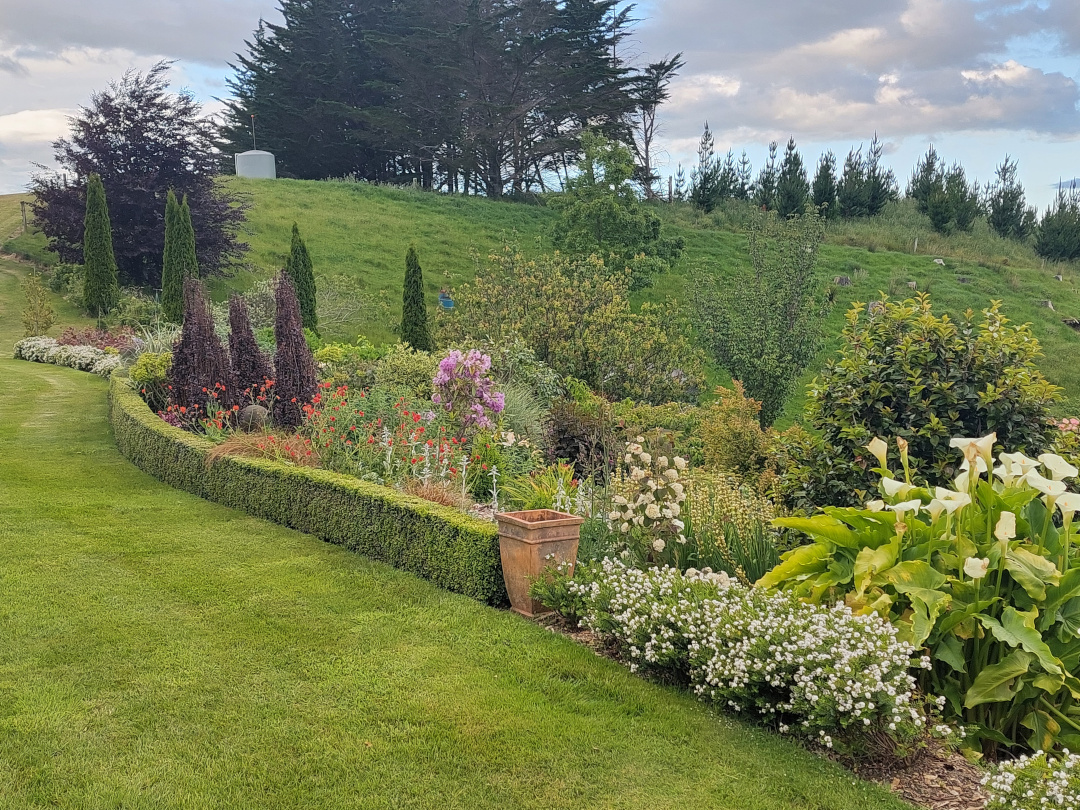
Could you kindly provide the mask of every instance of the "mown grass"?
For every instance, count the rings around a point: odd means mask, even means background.
[[[435,589],[430,584],[316,540],[169,489],[128,464],[116,451],[105,420],[105,380],[72,370],[11,360],[6,349],[0,356],[0,672],[0,806],[14,808],[232,809],[359,808],[727,808],[731,810],[854,810],[905,806],[879,789],[773,735],[716,716],[684,693],[644,682],[620,666],[520,618]],[[0,346],[18,339],[20,267],[0,261]]]
[[[405,253],[410,243],[418,245],[430,302],[440,290],[473,277],[476,263],[509,239],[531,253],[546,249],[554,212],[544,207],[448,196],[354,183],[229,178],[223,181],[250,202],[244,237],[251,248],[235,276],[215,282],[213,292],[217,299],[269,276],[285,263],[292,223],[297,221],[310,249],[317,275],[347,274],[360,282],[381,304],[367,310],[359,321],[330,331],[329,338],[353,340],[360,333],[379,343],[394,339],[390,326],[399,315]],[[908,202],[891,205],[885,215],[870,221],[832,223],[820,254],[823,275],[829,280],[842,276],[850,278],[853,286],[835,288],[835,304],[825,326],[828,339],[819,359],[798,384],[780,424],[796,421],[803,410],[805,385],[837,347],[845,315],[852,301],[868,302],[884,292],[895,298],[911,296],[909,281],[930,292],[936,311],[957,317],[969,308],[978,313],[996,299],[1004,301],[1005,314],[1015,322],[1030,322],[1046,353],[1040,365],[1050,379],[1066,390],[1061,413],[1080,410],[1080,365],[1073,360],[1080,347],[1080,337],[1062,319],[1080,317],[1080,273],[1075,265],[1043,265],[1029,246],[999,239],[980,221],[972,233],[941,237]],[[692,273],[697,268],[729,277],[748,262],[743,230],[750,214],[746,207],[728,207],[706,216],[685,205],[657,207],[669,228],[686,239],[687,249],[678,266],[649,289],[635,295],[636,302],[673,297],[685,302],[693,296]],[[40,236],[26,235],[23,250],[40,250]],[[1045,299],[1053,302],[1053,311],[1038,305]],[[712,379],[722,383],[725,375],[718,369]],[[912,252],[916,235],[919,239],[919,253]]]

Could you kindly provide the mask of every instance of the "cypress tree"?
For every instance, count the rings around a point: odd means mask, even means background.
[[[318,335],[316,302],[317,292],[311,259],[305,244],[299,233],[298,225],[294,222],[292,233],[290,255],[286,264],[285,271],[289,277],[299,303],[303,327]]]
[[[778,143],[774,141],[769,146],[768,158],[758,175],[753,192],[753,201],[756,206],[764,210],[774,210],[776,206],[777,183],[779,176],[779,168],[777,155]]]
[[[253,333],[246,305],[241,295],[233,294],[229,300],[229,322],[230,326],[229,345],[231,366],[235,384],[240,395],[248,397],[257,393],[259,387],[272,377],[269,359],[260,348]]]
[[[86,196],[86,209],[84,221],[84,240],[83,257],[85,273],[84,290],[84,303],[91,314],[97,317],[103,317],[117,305],[119,298],[116,264],[113,251],[111,228],[104,188],[100,176],[94,172],[88,178]]]
[[[288,275],[282,272],[278,278],[275,295],[276,304],[275,337],[277,348],[274,361],[275,373],[275,397],[272,414],[274,424],[283,427],[297,427],[303,422],[303,407],[311,402],[317,390],[317,379],[313,355],[305,339],[298,298]]]
[[[431,352],[434,348],[428,321],[428,315],[425,302],[422,269],[414,246],[409,246],[406,258],[406,269],[403,296],[403,310],[400,334],[401,341],[418,350]]]
[[[183,319],[183,277],[178,256],[179,240],[179,212],[180,206],[172,189],[167,191],[165,221],[165,236],[163,258],[161,300],[162,313],[165,319],[173,323],[181,323]]]
[[[178,218],[180,243],[178,253],[179,260],[184,279],[191,278],[199,278],[200,274],[196,252],[195,235],[187,195],[184,195],[182,203],[179,208],[179,214]]]

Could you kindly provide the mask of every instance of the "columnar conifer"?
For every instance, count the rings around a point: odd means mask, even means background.
[[[167,193],[166,205],[161,297],[160,301],[164,318],[173,323],[180,323],[183,319],[183,278],[179,255],[180,236],[178,231],[180,204],[171,188]]]
[[[316,302],[317,294],[312,262],[305,244],[299,233],[298,225],[294,223],[292,233],[290,255],[285,268],[296,294],[299,304],[303,327],[318,335]]]
[[[84,290],[84,304],[91,314],[97,317],[102,317],[115,307],[119,298],[116,264],[113,251],[111,228],[104,187],[98,174],[90,174],[87,183],[83,257],[85,273]]]
[[[428,322],[428,315],[424,295],[424,285],[422,271],[415,248],[410,245],[406,258],[406,269],[403,296],[403,311],[400,335],[402,342],[422,351],[432,351],[434,347]]]

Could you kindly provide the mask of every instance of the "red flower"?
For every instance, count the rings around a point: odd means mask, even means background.
[[[414,423],[418,423],[422,417],[418,413],[413,415],[413,421]]]

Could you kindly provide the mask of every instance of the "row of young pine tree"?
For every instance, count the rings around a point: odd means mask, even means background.
[[[755,177],[745,149],[737,160],[730,149],[722,159],[715,152],[714,137],[707,122],[699,144],[697,164],[688,181],[681,165],[674,180],[673,196],[709,213],[727,200],[745,201],[785,217],[802,213],[809,204],[827,218],[851,219],[876,216],[901,195],[894,173],[882,164],[882,145],[876,134],[865,154],[861,146],[851,149],[839,174],[835,155],[830,150],[821,156],[811,180],[794,138],[790,138],[781,158],[776,141],[770,144],[767,160]],[[905,194],[928,219],[935,231],[944,234],[971,231],[978,216],[985,217],[990,228],[1003,238],[1021,241],[1032,240],[1035,251],[1051,261],[1080,259],[1080,188],[1062,189],[1040,221],[1035,208],[1027,204],[1024,188],[1019,180],[1017,160],[1007,156],[997,168],[993,182],[969,181],[961,163],[947,164],[932,145],[913,169]]]

